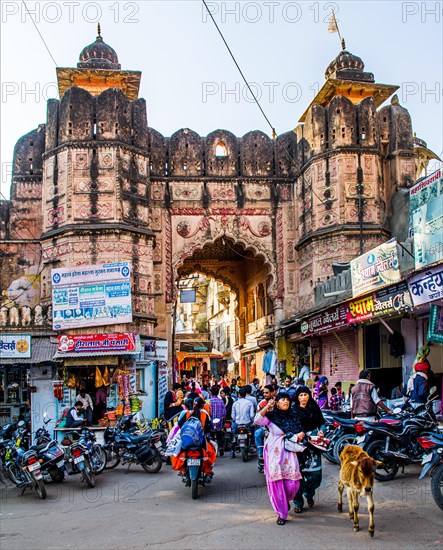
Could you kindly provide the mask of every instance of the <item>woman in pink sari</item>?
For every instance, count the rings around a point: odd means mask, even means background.
[[[290,503],[298,492],[301,476],[296,452],[286,451],[284,444],[285,437],[296,436],[299,441],[304,437],[299,421],[290,408],[290,396],[285,392],[281,392],[277,395],[276,402],[272,398],[257,414],[255,418],[255,424],[261,426],[268,426],[269,434],[264,446],[264,468],[270,501],[278,517],[277,525],[285,525],[289,513]]]

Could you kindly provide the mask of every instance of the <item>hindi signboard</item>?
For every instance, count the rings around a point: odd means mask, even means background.
[[[359,296],[377,288],[401,281],[397,248],[397,242],[395,238],[350,261],[353,297]]]
[[[412,302],[407,284],[403,282],[376,291],[369,295],[346,301],[345,305],[347,321],[350,324],[365,321],[374,317],[395,313],[412,307]]]
[[[130,279],[131,271],[129,262],[119,262],[119,263],[84,266],[69,268],[53,269],[51,273],[52,283],[53,329],[57,330],[126,323],[132,322],[131,285]]]
[[[19,334],[0,334],[0,359],[9,358],[31,358],[31,335]]]
[[[136,336],[134,333],[108,333],[110,334],[58,335],[58,346],[57,350],[58,354],[67,354],[71,355],[77,353],[81,354],[90,353],[106,354],[119,353],[133,353],[137,351]]]
[[[323,332],[339,328],[347,324],[346,313],[344,306],[340,304],[325,311],[311,317],[301,323],[301,332],[304,336],[308,336],[312,334]]]
[[[408,281],[409,290],[412,298],[413,305],[416,306],[430,302],[438,299],[443,298],[443,263],[411,277]]]

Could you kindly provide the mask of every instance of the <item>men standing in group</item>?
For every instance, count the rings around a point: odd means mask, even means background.
[[[223,457],[224,451],[223,449],[224,445],[224,435],[222,430],[223,428],[226,415],[226,410],[225,405],[223,399],[219,395],[220,387],[216,386],[213,386],[210,391],[211,395],[210,400],[211,417],[213,421],[217,419],[220,421],[213,424],[214,425],[215,434],[219,450],[219,455]]]
[[[254,408],[252,402],[246,398],[246,388],[242,386],[239,390],[239,398],[234,404],[232,409],[233,431],[233,435],[234,439],[236,434],[238,425],[246,425],[252,427],[253,421],[255,416],[254,412]],[[231,453],[231,458],[235,458],[235,452],[234,447]]]
[[[351,391],[351,409],[352,417],[358,419],[374,421],[378,406],[388,413],[392,414],[392,410],[390,409],[383,403],[378,395],[377,390],[371,379],[372,374],[369,369],[365,369],[360,372],[358,381]]]

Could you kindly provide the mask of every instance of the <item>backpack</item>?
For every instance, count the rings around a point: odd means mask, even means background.
[[[183,425],[180,430],[181,436],[181,443],[182,449],[187,449],[194,446],[202,446],[204,441],[204,434],[203,427],[201,422],[198,418],[191,416]]]

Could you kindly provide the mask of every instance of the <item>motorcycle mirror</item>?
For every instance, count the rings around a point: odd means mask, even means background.
[[[218,418],[214,418],[213,421],[214,424],[216,424],[220,423],[220,419]]]
[[[394,414],[398,414],[402,412],[402,409],[399,407],[397,407],[393,409],[393,412]]]

